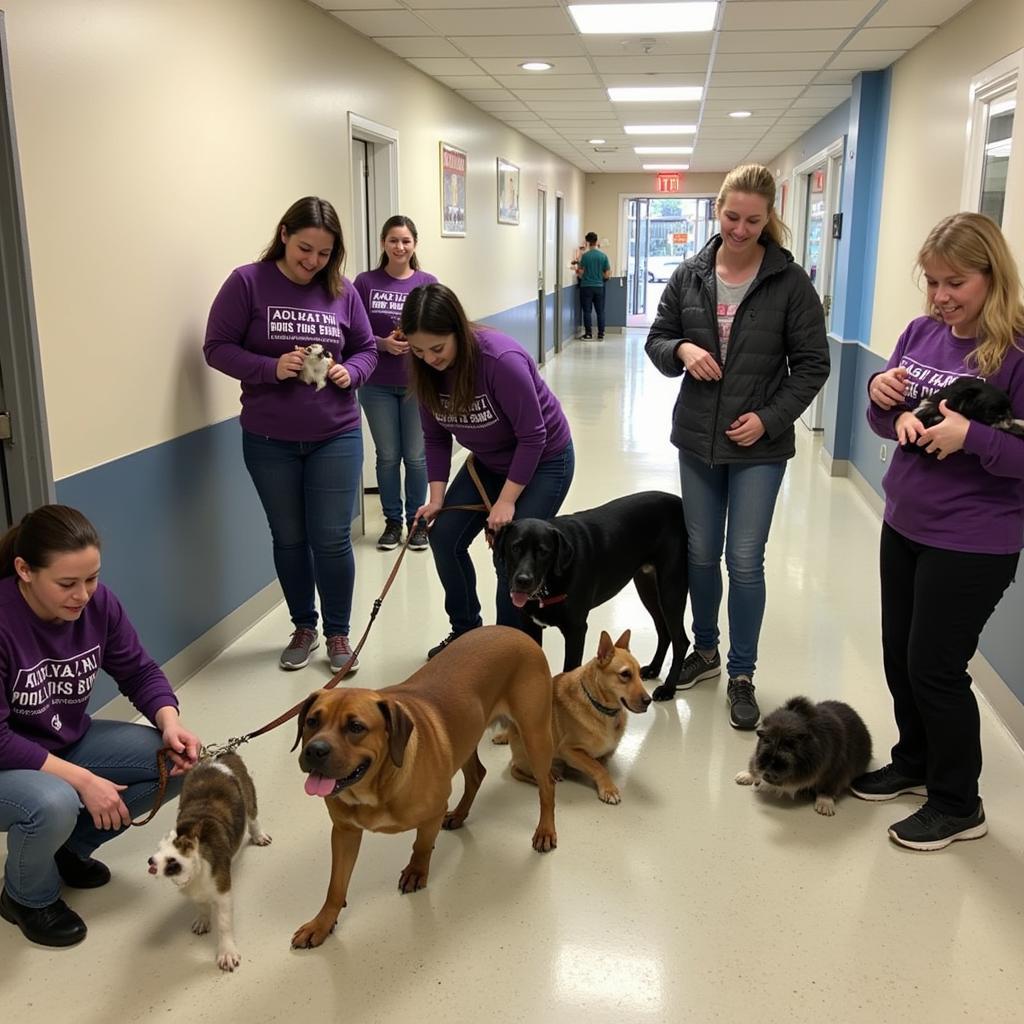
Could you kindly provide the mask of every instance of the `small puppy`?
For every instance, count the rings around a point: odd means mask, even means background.
[[[853,779],[866,771],[871,757],[872,743],[868,730],[860,716],[846,703],[830,700],[815,704],[804,697],[795,697],[765,718],[757,731],[758,741],[748,769],[737,774],[734,780],[741,785],[753,785],[755,789],[775,795],[808,793],[815,798],[814,810],[829,817],[835,814],[835,798],[847,789]]]
[[[304,361],[298,377],[305,384],[315,384],[316,391],[323,389],[327,382],[327,374],[334,361],[331,355],[317,342],[304,347]]]
[[[943,416],[939,408],[940,401],[945,400],[949,408],[970,419],[1024,438],[1024,421],[1014,418],[1010,400],[1004,392],[979,378],[966,376],[960,378],[921,401],[912,412],[927,429],[942,421]],[[925,448],[913,442],[901,445],[903,451],[927,454]]]
[[[602,631],[596,657],[579,668],[560,674],[554,678],[552,723],[554,744],[554,760],[581,771],[595,782],[600,800],[610,804],[620,804],[620,792],[613,782],[604,763],[619,745],[625,728],[626,716],[624,709],[636,713],[645,713],[652,700],[641,681],[641,666],[629,650],[630,631],[626,630],[614,644],[607,632]],[[535,783],[521,739],[513,724],[509,726],[508,735],[512,758],[511,770],[513,777],[526,782]],[[556,768],[555,778],[561,777]]]
[[[191,926],[194,933],[203,934],[209,931],[212,911],[216,910],[217,934],[217,964],[223,970],[232,972],[242,959],[234,943],[231,886],[231,864],[247,831],[251,842],[259,847],[268,845],[272,838],[263,832],[258,821],[256,795],[252,780],[241,758],[230,752],[214,759],[202,761],[187,773],[181,793],[176,828],[165,837],[148,861],[149,874],[166,876],[185,894],[199,905],[199,915]]]

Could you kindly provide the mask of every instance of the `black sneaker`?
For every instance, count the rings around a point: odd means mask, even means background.
[[[593,340],[593,335],[589,333],[585,333],[584,335],[583,333],[581,340]]]
[[[18,926],[27,939],[38,944],[51,947],[67,947],[78,943],[86,937],[87,929],[83,920],[60,899],[42,908],[30,908],[14,901],[4,889],[0,895],[0,915],[7,921]]]
[[[747,676],[739,676],[728,680],[727,694],[730,711],[730,722],[733,727],[743,730],[754,730],[760,718],[760,712],[754,694],[754,684]]]
[[[860,799],[871,801],[887,801],[904,794],[927,796],[927,790],[924,780],[912,778],[904,775],[896,769],[894,765],[890,764],[879,769],[864,774],[854,779],[850,786],[851,792]]]
[[[437,644],[428,650],[427,659],[430,660],[452,643],[460,635],[453,630],[443,639]]]
[[[377,550],[394,550],[401,543],[402,535],[402,523],[398,520],[386,520],[385,528],[376,543]]]
[[[82,858],[66,847],[62,847],[55,853],[54,858],[60,877],[67,886],[80,889],[98,888],[108,883],[111,878],[110,870],[105,864],[93,858]]]
[[[417,551],[429,549],[429,544],[428,531],[426,523],[422,520],[417,520],[416,524],[409,527],[409,549]]]
[[[703,680],[719,676],[721,672],[721,662],[718,650],[714,651],[713,657],[709,660],[696,649],[684,659],[679,681],[676,690],[685,690],[691,688]]]
[[[915,814],[890,826],[888,833],[891,839],[902,846],[919,851],[935,851],[945,848],[955,841],[982,838],[988,831],[982,803],[979,799],[976,811],[967,817],[956,817],[937,810],[926,803]]]

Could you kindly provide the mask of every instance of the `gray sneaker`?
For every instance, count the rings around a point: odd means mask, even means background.
[[[356,672],[359,667],[359,659],[354,657],[354,653],[349,641],[349,637],[344,635],[333,635],[326,638],[330,665],[332,672],[336,673],[341,671],[345,666],[349,665],[346,677]]]
[[[719,676],[721,672],[721,661],[717,648],[709,661],[696,648],[685,658],[676,690],[685,690],[691,688],[701,681]]]
[[[311,652],[319,646],[318,632],[314,629],[299,626],[293,633],[290,642],[281,654],[279,661],[280,667],[286,670],[297,670],[305,667],[308,663]]]

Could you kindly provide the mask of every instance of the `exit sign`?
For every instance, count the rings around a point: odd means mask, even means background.
[[[680,173],[673,173],[659,172],[656,177],[656,187],[655,191],[661,193],[680,193],[682,177]]]

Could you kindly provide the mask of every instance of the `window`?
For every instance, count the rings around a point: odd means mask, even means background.
[[[1020,51],[983,71],[971,83],[971,110],[969,122],[962,208],[986,214],[1002,225],[1006,209],[1008,172],[1014,149],[1013,142],[1018,89],[1024,51]]]

